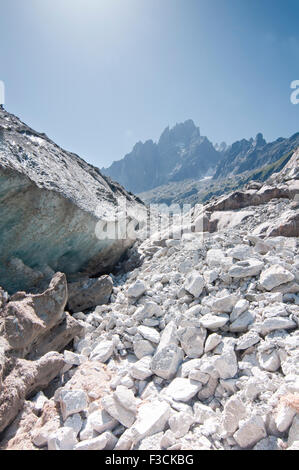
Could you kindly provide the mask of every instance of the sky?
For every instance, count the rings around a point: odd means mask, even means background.
[[[224,141],[229,144],[237,140],[251,137],[262,131],[268,141],[290,136],[299,130],[299,106],[291,103],[291,82],[299,79],[299,0],[0,0],[0,78],[5,84],[5,108],[39,132],[44,132],[60,146],[75,153],[98,167],[108,166],[129,152],[137,141],[157,140],[166,126],[192,118],[213,143]]]

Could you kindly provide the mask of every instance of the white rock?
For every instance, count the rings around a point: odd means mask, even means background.
[[[142,281],[141,280],[137,280],[128,288],[127,292],[128,296],[136,298],[141,296],[142,295],[143,295],[147,288],[146,284]]]
[[[134,414],[136,415],[137,413],[137,402],[133,392],[129,389],[121,385],[118,385],[113,395],[113,397],[126,409],[130,411]]]
[[[194,413],[194,418],[195,422],[199,424],[203,424],[207,419],[216,417],[215,416],[215,411],[210,407],[199,402],[196,402],[193,407]]]
[[[175,376],[180,364],[183,360],[184,354],[181,348],[173,344],[158,350],[153,357],[152,361],[151,366],[153,373],[162,378],[168,380],[172,379]]]
[[[241,448],[249,448],[254,446],[258,442],[262,439],[267,436],[263,420],[261,417],[262,416],[254,415],[249,418],[245,420],[242,420],[239,424],[239,429],[235,432],[233,436],[237,443]]]
[[[142,400],[145,400],[149,398],[151,401],[154,397],[156,399],[159,395],[161,388],[158,384],[152,381],[150,381],[144,388],[141,393],[140,395]]]
[[[229,320],[229,316],[225,314],[215,315],[209,313],[205,315],[200,318],[200,323],[203,327],[212,331],[214,331],[220,328],[226,324]]]
[[[197,305],[194,305],[185,312],[186,319],[187,318],[191,318],[195,317],[195,318],[201,315],[202,308],[201,305],[195,304]]]
[[[200,357],[203,353],[204,348],[204,344],[207,332],[205,328],[189,327],[179,329],[179,336],[182,348],[187,356],[191,358],[196,358]]]
[[[81,362],[80,355],[75,353],[71,351],[65,350],[64,353],[64,357],[65,363],[73,366],[74,365],[78,366]]]
[[[196,358],[194,359],[188,360],[182,363],[182,365],[181,365],[177,375],[179,377],[184,377],[184,378],[188,377],[190,372],[194,369],[199,369],[203,360]]]
[[[239,422],[246,417],[247,413],[245,406],[239,398],[233,395],[226,403],[224,407],[222,418],[223,427],[228,434],[233,434],[237,430],[239,426]]]
[[[142,325],[137,328],[138,333],[140,333],[145,339],[150,341],[154,343],[159,343],[160,341],[160,335],[158,331],[154,328],[148,327]]]
[[[267,351],[263,351],[258,354],[258,358],[259,362],[261,368],[271,372],[275,372],[279,369],[281,364],[279,355],[275,349],[271,349]]]
[[[99,409],[95,411],[91,413],[90,413],[87,419],[89,423],[91,428],[95,431],[100,434],[105,432],[106,431],[111,431],[117,426],[118,422],[118,421],[108,414],[105,410]]]
[[[240,299],[235,305],[230,316],[230,321],[233,322],[243,313],[248,309],[249,305],[249,304],[248,300],[244,299]]]
[[[71,415],[86,410],[88,406],[88,401],[87,394],[82,390],[65,390],[63,389],[59,391],[58,400],[60,404],[61,411],[64,421]]]
[[[135,363],[131,366],[130,373],[132,377],[138,380],[144,380],[153,375],[153,371],[151,370],[152,356],[144,356],[144,357]]]
[[[220,297],[216,298],[213,298],[210,304],[211,307],[213,311],[223,313],[230,313],[238,300],[238,296],[234,294],[230,294],[232,295],[224,295]]]
[[[96,437],[95,438],[86,440],[79,443],[74,447],[74,450],[101,450],[105,449],[107,445],[111,440],[115,442],[115,445],[117,440],[110,432],[106,432]]]
[[[99,361],[104,363],[108,361],[112,355],[114,350],[114,345],[112,341],[101,341],[94,349],[89,358],[95,361]]]
[[[131,450],[135,442],[134,441],[134,437],[133,428],[129,428],[131,429],[127,429],[120,437],[114,448],[114,450]]]
[[[194,422],[194,418],[191,414],[183,412],[179,412],[174,414],[170,417],[169,422],[170,430],[176,438],[184,437],[189,431],[189,430],[191,426]]]
[[[73,450],[78,441],[77,440],[74,430],[68,427],[62,427],[50,435],[48,441],[48,450]]]
[[[255,319],[255,315],[251,312],[250,311],[246,311],[239,316],[237,318],[234,322],[230,324],[230,328],[229,326],[231,332],[240,332],[247,331],[249,325],[253,323]]]
[[[200,429],[201,433],[206,437],[210,436],[214,436],[217,435],[220,427],[219,425],[219,421],[217,416],[216,416],[212,418],[208,418],[203,424]]]
[[[202,371],[197,369],[192,369],[194,370],[191,370],[188,376],[189,379],[195,381],[202,383],[204,386],[209,380],[210,376]]]
[[[237,373],[238,369],[238,364],[237,360],[236,355],[233,349],[228,349],[223,351],[222,355],[218,357],[215,361],[215,367],[219,374],[220,378],[225,379],[233,378]]]
[[[268,292],[274,288],[286,283],[294,280],[295,276],[291,272],[279,265],[275,264],[261,273],[260,279],[260,283]]]
[[[91,439],[95,437],[97,437],[98,433],[94,430],[90,423],[89,419],[85,420],[84,419],[82,431],[80,431],[79,440],[82,441]],[[117,424],[119,424],[118,421]]]
[[[206,256],[207,265],[208,263],[209,267],[216,267],[220,265],[225,257],[225,253],[222,250],[218,249],[209,249]]]
[[[151,436],[146,437],[139,442],[138,449],[139,451],[146,450],[160,450],[161,448],[160,443],[163,436],[163,432],[161,432],[155,434]]]
[[[262,270],[264,266],[264,263],[254,258],[250,258],[236,263],[228,270],[229,277],[230,276],[234,278],[240,278],[257,276]]]
[[[51,421],[49,421],[42,426],[41,428],[33,429],[33,431],[31,431],[31,437],[33,444],[37,446],[38,447],[45,447],[47,444],[49,437],[52,433],[57,431],[57,427],[58,428],[60,423],[55,420]]]
[[[236,245],[236,246],[232,248],[227,251],[227,255],[235,259],[239,260],[243,260],[247,258],[251,251],[251,248],[247,245]]]
[[[150,318],[154,316],[156,317],[160,317],[163,315],[163,311],[162,309],[156,302],[152,301],[146,301],[144,304],[143,309],[145,313],[147,318]]]
[[[293,450],[299,450],[299,440],[294,441],[286,450],[288,451]]]
[[[134,387],[135,384],[133,378],[128,375],[126,375],[126,376],[122,378],[119,385],[122,385],[129,389]]]
[[[236,350],[244,350],[249,348],[254,345],[258,343],[261,339],[257,333],[253,331],[249,331],[248,333],[244,334],[238,338],[237,344],[236,346]]]
[[[184,289],[191,294],[196,298],[200,296],[203,290],[204,286],[204,278],[198,272],[194,271],[187,275],[186,283],[185,281],[184,285]]]
[[[170,321],[166,326],[163,331],[160,338],[160,342],[157,349],[157,352],[168,346],[173,345],[177,346],[178,344],[178,334],[177,327],[174,321]]]
[[[261,334],[266,335],[273,331],[278,330],[284,329],[286,330],[294,328],[298,325],[292,320],[288,318],[284,317],[272,317],[274,318],[269,318],[264,321],[261,326]]]
[[[180,273],[188,274],[187,273],[191,270],[193,266],[190,260],[186,260],[179,264],[178,269]]]
[[[279,432],[285,432],[288,430],[292,423],[295,415],[296,415],[296,410],[291,407],[284,404],[284,405],[280,406],[277,414],[275,418],[275,423]]]
[[[222,339],[221,335],[219,335],[215,333],[208,335],[206,342],[205,343],[205,347],[204,349],[205,353],[212,351],[213,349],[221,343]]]
[[[122,406],[122,405],[114,396],[108,395],[104,397],[100,400],[104,410],[111,416],[119,422],[124,426],[128,428],[132,426],[136,418],[136,414]]]
[[[167,449],[175,444],[176,440],[176,439],[172,431],[169,428],[163,435],[160,441],[160,448],[163,449]]]
[[[134,441],[138,442],[145,437],[164,431],[165,428],[170,416],[170,406],[168,403],[159,401],[154,401],[152,402],[143,404],[139,407],[137,419],[134,425],[131,429],[131,431],[134,437]]]
[[[268,437],[263,439],[256,444],[253,448],[253,450],[259,450],[263,451],[268,450],[281,450],[281,449],[279,445],[279,440],[277,437],[273,436],[268,436]]]
[[[166,387],[163,392],[165,393],[173,399],[177,401],[187,402],[198,393],[202,386],[201,382],[196,382],[190,379],[177,377]]]
[[[155,350],[155,348],[150,341],[142,339],[135,339],[134,337],[133,348],[135,356],[139,359],[139,360],[146,356],[150,356],[154,354]]]
[[[218,278],[219,274],[219,270],[218,269],[214,269],[212,270],[208,270],[203,273],[203,274],[205,281],[207,284],[211,284]]]

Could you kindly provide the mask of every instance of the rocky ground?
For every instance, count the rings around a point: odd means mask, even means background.
[[[0,400],[1,449],[99,450],[104,449],[179,449],[272,450],[299,449],[299,379],[298,375],[299,317],[298,187],[298,152],[284,171],[262,186],[252,186],[207,205],[201,213],[192,212],[193,226],[181,236],[157,233],[131,249],[129,258],[117,274],[80,286],[72,292],[72,316],[65,311],[69,301],[64,274],[56,274],[48,290],[40,295],[16,294],[11,298],[2,290],[2,357],[2,392]],[[97,292],[96,283],[105,282],[106,303],[90,308],[90,299]],[[66,337],[69,327],[63,326],[72,321],[72,336]]]

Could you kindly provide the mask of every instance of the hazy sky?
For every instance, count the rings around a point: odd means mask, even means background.
[[[6,84],[6,108],[38,131],[44,132],[61,146],[74,152],[99,167],[106,166],[128,153],[137,140],[157,139],[166,126],[191,118],[213,142],[225,141],[230,143],[241,138],[254,136],[261,130],[268,141],[299,131],[299,106],[290,103],[290,82],[299,79],[299,0],[0,0],[0,79]]]

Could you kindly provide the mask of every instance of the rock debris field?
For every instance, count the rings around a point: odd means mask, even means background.
[[[231,218],[223,229],[210,233],[196,231],[196,218],[207,216],[193,213],[195,229],[178,238],[159,233],[132,247],[125,265],[132,267],[127,273],[122,265],[117,275],[105,276],[94,282],[105,282],[105,303],[70,314],[66,309],[68,295],[65,274],[56,273],[47,290],[40,294],[17,293],[10,297],[2,290],[1,301],[4,321],[0,325],[3,341],[0,345],[0,384],[2,388],[0,411],[1,449],[98,450],[138,450],[153,449],[190,450],[223,449],[284,450],[299,449],[299,381],[298,373],[299,345],[299,267],[298,236],[290,234],[298,209],[296,198],[272,197],[248,206],[244,217]],[[269,221],[272,229],[278,224],[281,235],[268,237]],[[293,189],[298,182],[291,167],[285,181],[292,181]],[[71,292],[73,305],[84,306],[84,301]],[[244,206],[231,209],[235,215],[245,210]],[[88,297],[89,283],[83,298]]]

